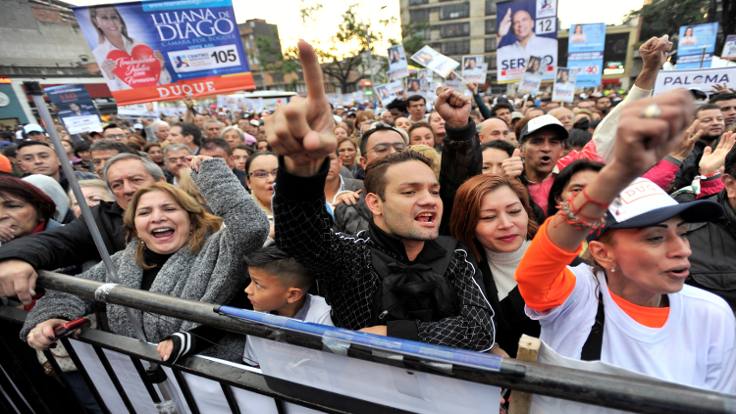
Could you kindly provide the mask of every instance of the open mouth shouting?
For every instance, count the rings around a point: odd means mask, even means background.
[[[437,224],[437,212],[428,212],[424,211],[426,212],[421,212],[415,216],[414,220],[418,222],[423,227],[434,228]]]
[[[150,232],[153,237],[156,241],[165,242],[169,241],[174,238],[175,233],[175,229],[171,227],[159,227],[151,230]]]

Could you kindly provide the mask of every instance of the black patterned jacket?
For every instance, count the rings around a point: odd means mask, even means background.
[[[324,163],[318,175],[310,177],[299,177],[287,173],[282,160],[275,186],[276,192],[273,201],[277,243],[281,249],[292,255],[316,277],[319,289],[333,309],[332,318],[336,326],[355,330],[370,326],[378,317],[374,299],[382,285],[382,277],[372,266],[372,249],[386,246],[377,244],[365,233],[353,236],[337,232],[332,228],[332,220],[325,210],[324,194],[323,190],[328,164]],[[453,257],[444,275],[457,294],[460,310],[458,315],[431,322],[407,320],[391,321],[387,323],[389,336],[418,340],[430,343],[477,350],[488,350],[494,342],[493,312],[475,278],[480,276],[465,249],[459,248],[450,253]],[[389,251],[384,252],[399,259],[406,260],[405,252]]]

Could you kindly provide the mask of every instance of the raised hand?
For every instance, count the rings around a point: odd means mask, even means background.
[[[705,146],[699,165],[700,174],[707,176],[716,172],[724,166],[726,157],[733,147],[736,140],[736,133],[732,132],[728,132],[722,135],[715,149],[713,149],[709,146]]]
[[[463,128],[468,124],[471,108],[471,103],[469,98],[450,88],[445,88],[439,93],[434,106],[436,110],[445,121],[447,126],[453,128]]]
[[[299,57],[302,67],[307,90],[307,98],[295,97],[286,105],[278,108],[274,114],[265,119],[265,130],[270,145],[275,153],[284,156],[284,163],[287,171],[293,174],[301,176],[310,176],[316,174],[325,158],[336,149],[336,139],[333,132],[334,122],[324,88],[322,71],[313,48],[306,41],[300,40],[298,45],[299,51]]]
[[[509,8],[503,18],[499,26],[498,35],[499,38],[501,38],[508,34],[512,24],[512,21],[511,8]]]
[[[664,35],[660,37],[652,37],[642,44],[638,50],[643,61],[643,68],[651,70],[659,70],[665,62],[669,51],[672,50],[673,44],[669,39],[669,35]]]
[[[673,152],[668,155],[679,160],[680,161],[684,161],[693,149],[694,145],[700,138],[702,134],[699,125],[699,120],[696,119],[685,132],[682,140],[680,144]]]
[[[521,157],[521,153],[519,148],[516,148],[513,153],[511,157],[506,159],[502,161],[502,167],[505,176],[512,179],[519,177],[522,173],[524,169],[523,161]]]
[[[612,164],[616,166],[618,172],[627,183],[640,175],[680,145],[685,128],[692,122],[694,107],[694,102],[689,92],[683,89],[678,89],[650,98],[640,100],[632,103],[623,108],[621,114]]]
[[[199,172],[202,162],[205,160],[213,158],[214,157],[202,155],[191,155],[193,156],[188,156],[187,159],[189,161],[191,169],[196,172]]]
[[[468,82],[466,85],[466,86],[471,93],[476,94],[478,93],[478,86],[476,83],[472,82]]]

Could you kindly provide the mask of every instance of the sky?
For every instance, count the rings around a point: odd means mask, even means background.
[[[339,17],[351,3],[357,4],[358,15],[363,16],[384,35],[383,42],[377,49],[377,53],[384,55],[391,39],[397,40],[401,39],[399,0],[365,0],[357,1],[325,0],[321,1],[323,7],[316,15],[316,21],[303,22],[300,16],[300,10],[303,4],[312,5],[318,2],[314,0],[267,0],[263,2],[254,0],[233,0],[237,22],[241,23],[249,19],[259,18],[278,26],[281,43],[284,50],[295,45],[301,37],[317,46],[327,46],[335,32],[340,21]],[[563,29],[575,23],[596,23],[619,24],[628,12],[641,7],[643,0],[558,0],[559,7],[558,14]],[[72,5],[86,5],[121,2],[107,0],[64,0]],[[387,26],[380,25],[380,20],[392,20]]]

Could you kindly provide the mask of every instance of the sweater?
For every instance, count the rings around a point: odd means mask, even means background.
[[[185,299],[211,303],[225,303],[243,288],[246,280],[243,256],[261,247],[268,234],[268,223],[265,216],[222,160],[218,159],[203,160],[199,173],[193,173],[192,178],[200,189],[212,211],[223,218],[225,226],[216,232],[208,236],[199,252],[192,252],[186,245],[174,253],[161,267],[148,291]],[[110,330],[115,333],[133,337],[135,333],[132,323],[142,325],[147,341],[157,342],[177,331],[190,329],[196,326],[194,322],[132,310],[135,321],[130,321],[124,306],[107,304],[107,318]],[[28,315],[20,334],[22,341],[35,325],[51,318],[72,319],[88,313],[93,302],[64,292],[49,291],[36,305]],[[99,263],[78,277],[106,283],[118,283],[126,287],[141,288],[144,271],[135,261],[137,239],[133,239],[125,248],[112,256],[113,265],[116,269],[119,280],[113,280],[107,273],[103,263]]]

